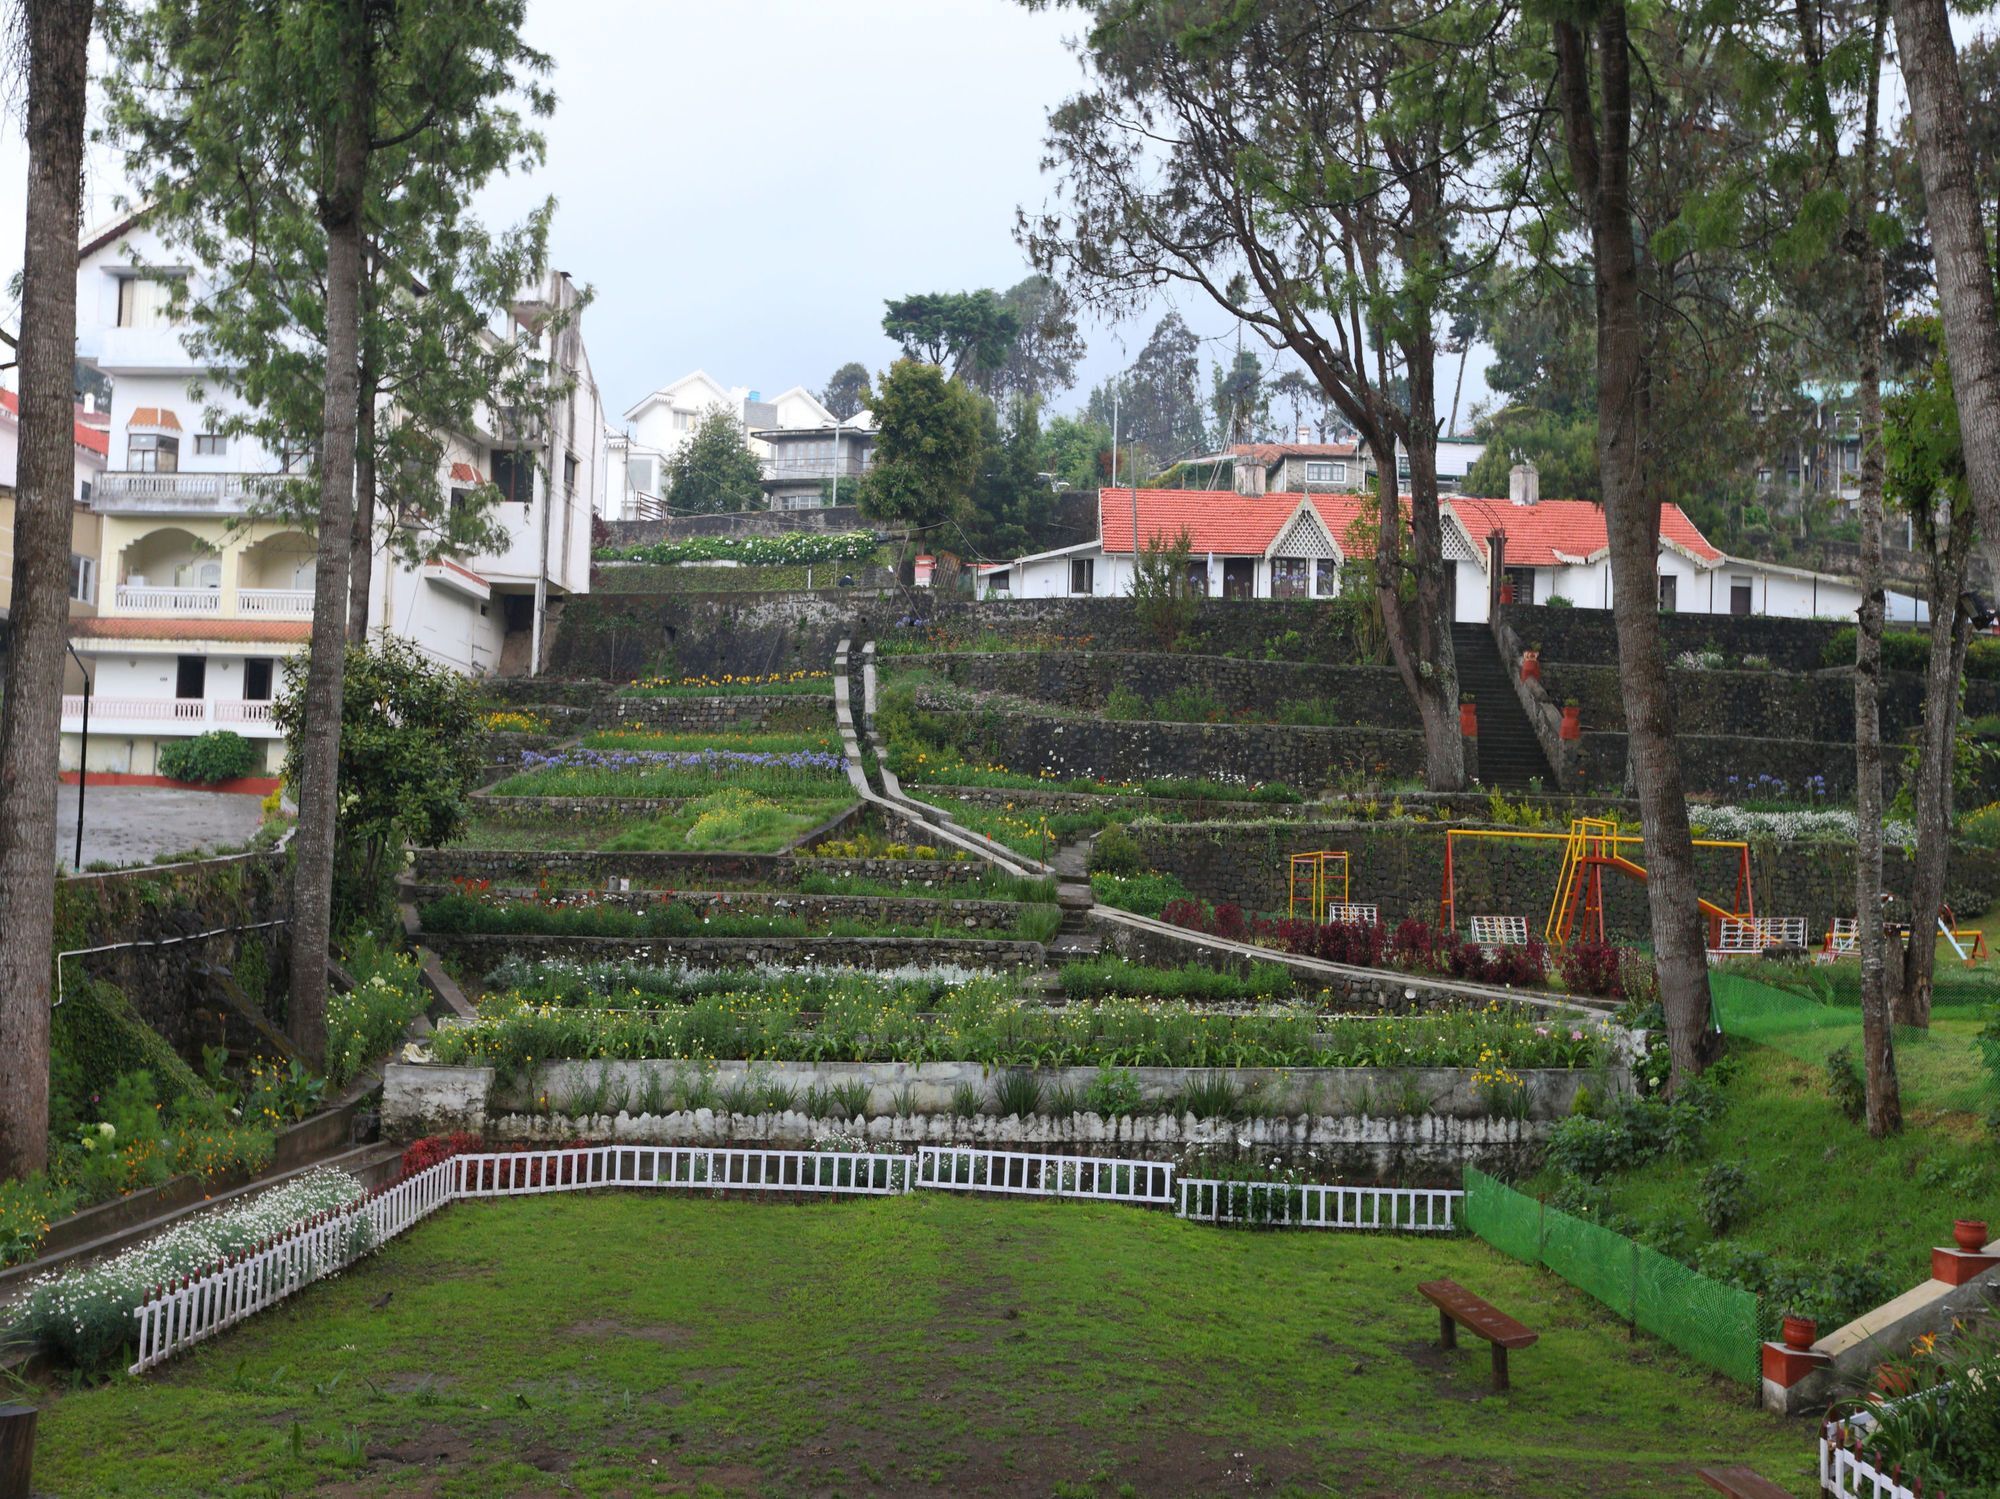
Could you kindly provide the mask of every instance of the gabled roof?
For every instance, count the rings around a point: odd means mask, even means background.
[[[731,390],[707,374],[705,370],[698,369],[653,391],[624,413],[624,420],[635,420],[655,405],[669,403],[689,385],[698,383],[706,388],[702,409],[714,404],[730,404],[733,398]]]
[[[1585,565],[1600,559],[1609,551],[1603,510],[1596,502],[1577,500],[1542,500],[1530,506],[1502,499],[1453,497],[1443,504],[1457,513],[1482,562],[1486,559],[1486,536],[1496,528],[1506,534],[1505,561],[1508,565],[1531,566]],[[1662,505],[1660,527],[1662,545],[1707,568],[1718,564],[1724,557],[1676,504]]]
[[[1314,444],[1298,443],[1262,443],[1233,445],[1229,451],[1232,456],[1269,466],[1286,457],[1343,459],[1357,457],[1360,452],[1359,443],[1352,441]]]
[[[73,439],[76,446],[99,457],[108,457],[108,434],[105,429],[87,424],[79,416],[73,419]],[[18,392],[10,390],[0,390],[0,410],[18,422],[19,412]]]
[[[1348,535],[1370,501],[1367,496],[1344,494],[1310,494],[1277,492],[1248,496],[1229,491],[1138,489],[1140,541],[1175,539],[1185,528],[1193,552],[1240,556],[1264,556],[1304,506],[1313,509],[1342,554],[1349,550]],[[1132,512],[1134,490],[1100,490],[1100,537],[1106,554],[1129,554],[1134,550]]]

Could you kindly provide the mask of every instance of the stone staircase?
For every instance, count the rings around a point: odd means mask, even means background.
[[[1459,623],[1453,625],[1453,646],[1461,695],[1471,695],[1476,707],[1478,730],[1478,775],[1484,785],[1526,791],[1532,778],[1539,778],[1547,788],[1559,784],[1514,689],[1488,625]]]

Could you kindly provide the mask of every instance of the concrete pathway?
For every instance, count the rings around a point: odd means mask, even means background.
[[[81,866],[76,863],[78,786],[66,784],[59,787],[57,851],[60,868],[86,868],[98,860],[121,866],[149,864],[162,855],[240,845],[254,836],[262,822],[261,799],[255,795],[184,790],[176,788],[92,785],[84,789],[84,830]]]

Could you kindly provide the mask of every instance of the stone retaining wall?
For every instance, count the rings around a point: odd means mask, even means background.
[[[1823,668],[1826,644],[1840,628],[1853,622],[1683,613],[1660,616],[1663,646],[1670,659],[1688,650],[1717,649],[1733,664],[1746,655],[1763,656],[1780,672],[1810,672]],[[1611,610],[1515,604],[1504,606],[1504,617],[1530,649],[1538,645],[1545,661],[1615,664],[1618,659],[1615,623]]]
[[[924,706],[924,726],[966,755],[1030,774],[1046,770],[1060,778],[1083,777],[1124,780],[1159,776],[1225,778],[1256,782],[1281,781],[1304,792],[1319,790],[1347,776],[1399,774],[1422,762],[1422,736],[1419,730],[1105,721],[1012,713],[993,708],[960,709]]]
[[[882,925],[927,926],[940,921],[970,931],[1011,931],[1025,908],[1019,903],[997,900],[821,895],[760,891],[672,891],[671,902],[692,908],[704,916],[749,915],[794,917],[820,925],[844,920]],[[668,898],[667,892],[636,890],[621,895],[601,894],[597,903],[635,910],[652,909]],[[494,887],[484,893],[488,899],[532,899],[536,893],[533,887]],[[452,885],[417,887],[415,898],[421,901],[455,892]]]
[[[971,969],[1040,968],[1046,959],[1041,943],[967,937],[870,937],[638,938],[422,933],[417,938],[464,974],[484,976],[511,958],[523,961],[561,960],[588,963],[615,961],[713,971],[759,966],[877,969],[951,964]]]
[[[1854,679],[1851,669],[1831,669],[1795,674],[1776,671],[1675,669],[1669,673],[1677,732],[1698,735],[1750,736],[1830,742],[1829,754],[1846,753],[1851,759],[1854,719]],[[1543,664],[1543,685],[1556,701],[1578,700],[1586,729],[1621,730],[1625,727],[1622,675],[1614,663],[1551,662]],[[1880,703],[1884,741],[1898,741],[1921,724],[1924,679],[1916,673],[1890,672],[1883,674]],[[1971,718],[2000,711],[2000,683],[1967,681],[1965,712]]]
[[[1148,866],[1176,876],[1200,899],[1237,902],[1249,911],[1283,911],[1286,901],[1286,856],[1317,849],[1345,849],[1351,855],[1353,900],[1376,904],[1390,926],[1410,915],[1435,923],[1442,891],[1444,830],[1436,824],[1136,824],[1130,829]],[[1564,844],[1560,839],[1528,841],[1458,840],[1455,864],[1460,929],[1475,914],[1525,916],[1534,931],[1546,918],[1559,876]],[[1757,911],[1774,916],[1805,916],[1816,940],[1836,916],[1852,916],[1855,885],[1852,844],[1751,842],[1751,864]],[[1958,910],[1985,911],[2000,894],[2000,852],[1962,847],[1953,849],[1946,899]],[[1608,930],[1620,941],[1645,940],[1651,932],[1644,885],[1607,872],[1604,879]],[[1735,888],[1737,852],[1725,849],[1696,849],[1701,892],[1726,905]],[[1899,848],[1885,854],[1885,885],[1907,889],[1909,869]]]
[[[1416,711],[1393,668],[1241,659],[1229,657],[1134,651],[1082,650],[1053,652],[956,652],[888,657],[885,664],[892,669],[921,668],[968,690],[1000,693],[1088,712],[1099,710],[1113,691],[1121,689],[1154,703],[1179,688],[1208,693],[1231,712],[1272,718],[1284,709],[1310,703],[1325,705],[1333,723],[1398,728],[1419,728]]]
[[[650,697],[609,694],[594,707],[589,726],[600,729],[635,727],[659,732],[752,731],[796,732],[829,731],[834,727],[832,690],[822,695],[784,694]]]

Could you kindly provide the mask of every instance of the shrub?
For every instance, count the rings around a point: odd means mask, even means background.
[[[1721,1237],[1743,1217],[1748,1206],[1750,1176],[1743,1168],[1728,1162],[1716,1162],[1705,1172],[1700,1185],[1700,1209],[1703,1218],[1714,1235]]]
[[[1864,1117],[1866,1110],[1866,1091],[1864,1079],[1857,1068],[1850,1048],[1843,1046],[1828,1055],[1824,1063],[1829,1095],[1850,1121],[1858,1122]]]
[[[210,785],[249,776],[258,768],[258,753],[251,741],[232,731],[213,730],[188,739],[173,741],[160,750],[157,764],[161,774],[172,779]]]
[[[1092,870],[1121,875],[1133,875],[1140,872],[1142,861],[1138,845],[1125,828],[1115,824],[1104,829],[1093,843],[1090,864]]]
[[[1131,1070],[1103,1064],[1086,1089],[1083,1100],[1085,1109],[1106,1118],[1119,1117],[1136,1113],[1142,1100],[1141,1087]]]
[[[1142,915],[1166,919],[1164,909],[1167,904],[1186,897],[1185,887],[1172,875],[1157,873],[1119,875],[1099,871],[1091,875],[1093,895],[1100,903]]]
[[[458,1154],[481,1151],[485,1144],[478,1135],[462,1131],[444,1135],[426,1136],[414,1141],[406,1147],[401,1160],[401,1169],[404,1174],[414,1174]]]
[[[1105,719],[1119,721],[1137,721],[1146,719],[1149,715],[1149,707],[1145,699],[1122,684],[1113,688],[1106,698],[1101,711]]]
[[[1562,950],[1557,959],[1557,967],[1565,985],[1573,993],[1605,998],[1622,997],[1621,971],[1622,950],[1614,944],[1580,939]]]

